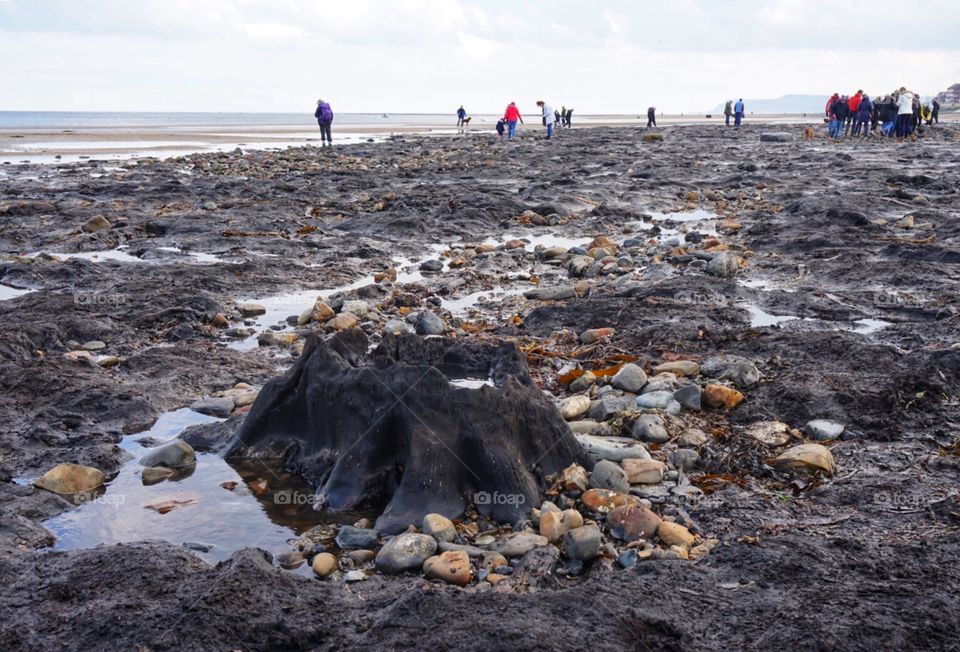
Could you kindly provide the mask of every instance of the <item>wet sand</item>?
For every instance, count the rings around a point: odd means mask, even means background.
[[[377,647],[599,649],[945,649],[958,636],[960,438],[960,327],[956,289],[960,280],[960,129],[950,123],[917,143],[802,140],[803,125],[747,125],[738,131],[711,125],[666,126],[663,142],[643,142],[644,130],[622,126],[571,130],[550,143],[530,127],[517,141],[409,134],[320,153],[314,148],[206,154],[140,162],[4,166],[0,235],[0,570],[4,649],[147,647],[151,649],[351,649]],[[553,401],[577,393],[558,379],[569,363],[599,370],[611,356],[630,355],[647,368],[676,359],[704,362],[716,355],[743,355],[763,374],[734,409],[684,413],[652,455],[666,460],[687,430],[705,433],[686,486],[703,492],[691,503],[659,498],[655,508],[720,544],[700,561],[651,559],[624,570],[608,555],[587,564],[579,575],[549,571],[489,586],[447,587],[410,574],[393,577],[369,571],[363,582],[323,581],[281,569],[274,557],[282,540],[220,536],[216,553],[205,556],[182,547],[190,506],[144,522],[133,538],[94,527],[72,546],[70,518],[110,518],[101,504],[77,507],[29,482],[60,461],[96,466],[109,477],[105,500],[131,480],[129,435],[148,432],[157,418],[244,382],[256,388],[289,368],[299,354],[303,329],[330,335],[324,324],[298,325],[296,317],[322,295],[375,307],[359,325],[376,344],[388,319],[405,319],[401,308],[433,309],[457,338],[513,341],[525,347],[532,377]],[[799,430],[812,419],[844,423],[843,437],[827,442],[838,469],[834,477],[806,480],[777,473],[770,460],[785,448],[762,445],[744,433],[750,425],[775,419]],[[729,278],[706,271],[722,251],[736,252],[744,266]],[[616,254],[586,263],[575,248],[608,237]],[[597,327],[614,330],[597,348],[584,347],[577,336]],[[66,356],[95,341],[90,364]],[[577,286],[553,300],[526,292]],[[790,133],[790,142],[760,142],[762,132]],[[178,485],[163,483],[139,490],[154,498]],[[248,301],[263,304],[264,315],[244,313]],[[222,428],[233,429],[245,413],[237,409]],[[375,279],[393,268],[396,283]]]

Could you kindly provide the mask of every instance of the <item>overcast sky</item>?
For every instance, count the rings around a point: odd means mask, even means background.
[[[772,98],[787,94],[829,94],[832,90],[882,92],[905,85],[929,96],[960,80],[960,0],[847,0],[606,0],[0,0],[0,110],[302,111],[323,96],[340,112],[449,112],[462,103],[474,113],[500,111],[510,99],[529,106],[536,98],[575,107],[579,113],[639,113],[652,104],[667,112],[708,110],[729,97]]]

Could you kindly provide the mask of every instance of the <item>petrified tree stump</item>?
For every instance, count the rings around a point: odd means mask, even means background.
[[[359,329],[341,332],[326,342],[310,335],[300,358],[284,376],[272,380],[262,389],[225,456],[252,456],[280,459],[292,470],[302,474],[316,487],[318,504],[337,510],[384,509],[376,527],[387,533],[400,531],[433,511],[454,519],[473,502],[480,513],[501,522],[514,522],[538,504],[545,476],[560,471],[574,461],[589,468],[593,465],[558,412],[531,380],[523,355],[513,343],[472,343],[443,338],[423,338],[412,335],[388,336],[370,353],[367,338]]]

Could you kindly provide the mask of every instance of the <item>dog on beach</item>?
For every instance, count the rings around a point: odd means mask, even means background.
[[[813,127],[809,126],[805,128],[804,135],[805,140],[813,140],[814,138],[814,131]]]

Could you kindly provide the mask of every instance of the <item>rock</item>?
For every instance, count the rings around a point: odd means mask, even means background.
[[[528,532],[516,532],[498,540],[490,546],[491,551],[499,553],[508,558],[522,557],[528,552],[536,547],[548,545],[549,541],[543,536]]]
[[[606,395],[593,402],[587,414],[591,420],[604,421],[617,417],[621,413],[632,409],[634,405],[632,397],[626,396],[606,396]]]
[[[686,360],[677,360],[663,363],[657,366],[653,370],[654,374],[671,373],[676,377],[685,376],[691,377],[699,374],[700,368],[698,364],[692,361]]]
[[[689,560],[697,560],[707,556],[719,543],[719,539],[710,539],[690,549],[688,556]]]
[[[731,409],[741,403],[745,396],[737,390],[726,386],[714,384],[708,384],[703,392],[703,400],[709,407]]]
[[[96,366],[96,361],[93,355],[89,351],[81,350],[76,350],[65,353],[63,357],[68,360],[75,362],[84,363],[92,366]]]
[[[702,388],[699,385],[691,384],[680,388],[673,393],[673,399],[683,407],[695,411],[701,411]]]
[[[387,321],[384,327],[384,333],[387,333],[395,335],[401,335],[407,333],[413,333],[414,329],[411,325],[404,321],[397,319],[392,319]]]
[[[318,323],[325,323],[334,317],[336,313],[328,304],[318,297],[311,311],[311,316],[312,320]]]
[[[641,367],[632,363],[626,363],[613,377],[610,382],[613,387],[627,392],[638,393],[644,386],[647,382],[647,375]]]
[[[698,429],[687,429],[677,439],[677,444],[680,446],[693,447],[699,447],[704,445],[709,442],[710,438],[706,433]]]
[[[437,543],[439,552],[458,551],[465,552],[470,558],[478,558],[484,556],[486,551],[474,546],[441,541]]]
[[[218,203],[211,201],[207,201],[201,204],[201,208],[204,210],[211,211],[218,209]]]
[[[427,559],[424,563],[422,569],[427,579],[438,580],[458,586],[466,586],[472,578],[472,568],[469,556],[464,551],[448,551]]]
[[[366,574],[361,570],[351,570],[344,574],[344,581],[348,583],[352,583],[366,580]]]
[[[595,466],[591,474],[591,487],[596,488],[608,489],[614,491],[624,493],[628,492],[630,483],[624,470],[620,465],[608,460],[599,460]]]
[[[629,494],[617,492],[605,489],[595,489],[586,490],[580,499],[584,505],[591,510],[598,513],[606,513],[615,508],[627,505],[636,505],[640,504],[640,499]]]
[[[594,558],[599,554],[601,542],[601,532],[597,525],[591,524],[570,530],[564,534],[564,551],[569,558],[584,561]]]
[[[364,549],[374,547],[377,545],[379,534],[376,529],[360,528],[348,525],[343,525],[339,530],[336,538],[336,542],[339,547],[343,549]]]
[[[665,409],[669,406],[671,402],[675,402],[673,398],[673,393],[669,391],[654,391],[642,394],[636,398],[635,403],[638,408],[645,409]]]
[[[589,329],[580,334],[579,339],[582,344],[592,344],[611,337],[614,333],[614,328],[599,328],[597,329]]]
[[[61,463],[45,473],[32,484],[37,487],[56,494],[65,495],[81,494],[92,491],[103,485],[106,475],[96,468],[69,463]]]
[[[785,423],[777,421],[764,421],[751,424],[745,430],[747,435],[769,446],[780,446],[784,445],[790,441],[791,437],[789,426]]]
[[[201,414],[222,418],[226,418],[230,416],[235,406],[234,399],[227,397],[209,397],[195,402],[191,404],[190,409]]]
[[[355,550],[352,550],[347,553],[348,558],[358,564],[365,564],[375,559],[376,554],[374,551],[365,549],[359,549]]]
[[[122,359],[116,356],[104,356],[97,359],[96,361],[99,366],[103,368],[111,368],[115,367],[121,363]]]
[[[612,536],[618,539],[629,542],[636,541],[643,539],[650,540],[654,537],[663,520],[658,515],[648,508],[639,504],[619,506],[611,510],[607,516],[606,523]]]
[[[747,359],[740,356],[729,355],[711,358],[701,363],[701,373],[710,377],[722,380],[728,380],[732,382],[739,388],[747,388],[759,382],[761,376],[760,372],[754,364]]]
[[[571,286],[559,286],[547,288],[537,288],[524,292],[524,298],[531,300],[554,301],[568,299],[576,296],[575,289]]]
[[[581,466],[577,464],[572,464],[563,470],[559,480],[559,484],[564,491],[585,491],[589,484],[588,476],[586,470]]]
[[[788,449],[775,459],[774,464],[777,468],[785,471],[797,473],[811,473],[820,472],[830,477],[836,472],[836,465],[830,450],[821,444],[802,444]]]
[[[572,432],[576,434],[596,434],[601,427],[601,423],[593,420],[579,420],[575,421],[567,422]]]
[[[664,423],[663,417],[657,414],[645,414],[638,417],[631,425],[631,435],[640,440],[653,443],[666,443],[669,439],[669,434]]]
[[[457,535],[457,532],[453,522],[444,516],[435,513],[431,513],[424,516],[421,529],[423,533],[432,536],[439,542],[453,542]]]
[[[91,218],[81,227],[82,231],[89,233],[110,229],[112,225],[103,215],[98,215]]]
[[[663,543],[669,546],[680,546],[684,548],[688,548],[693,545],[695,538],[686,527],[677,523],[666,521],[662,521],[657,530],[657,535]]]
[[[186,441],[175,439],[167,444],[151,449],[140,459],[140,464],[145,467],[153,467],[182,468],[196,464],[196,457],[194,449]]]
[[[341,313],[346,313],[354,315],[360,319],[366,318],[370,311],[370,306],[366,301],[360,300],[351,300],[349,301],[345,301],[341,309]]]
[[[383,572],[391,574],[401,573],[408,570],[421,569],[425,561],[434,554],[437,548],[437,541],[431,536],[417,533],[405,532],[394,537],[381,548],[376,557],[376,567]]]
[[[804,432],[811,438],[821,441],[830,441],[838,439],[843,433],[845,429],[844,424],[828,420],[818,419],[809,421],[804,427]]]
[[[789,142],[793,140],[792,134],[784,132],[769,132],[760,134],[760,142]]]
[[[106,344],[104,342],[97,340],[93,340],[85,343],[81,346],[82,349],[88,351],[98,351],[106,348]]]
[[[562,400],[559,406],[561,414],[565,420],[573,420],[585,414],[591,408],[591,401],[586,395],[574,395]]]
[[[649,453],[643,445],[632,439],[619,437],[603,437],[594,435],[574,434],[575,438],[586,450],[588,454],[596,460],[604,460],[619,461],[629,458],[649,458]]]
[[[563,536],[569,530],[583,526],[583,517],[577,510],[571,509],[561,511],[549,511],[541,514],[539,526],[540,534],[546,538],[550,543],[557,543]]]
[[[674,467],[679,469],[688,470],[695,468],[700,463],[700,455],[696,450],[688,448],[683,448],[672,451],[668,454],[668,461]]]
[[[734,278],[739,272],[741,267],[742,261],[741,257],[730,251],[723,251],[712,258],[707,265],[707,272],[712,275],[723,278]]]
[[[656,484],[662,482],[665,473],[667,469],[665,464],[661,461],[649,459],[626,459],[621,462],[629,484]]]
[[[159,466],[157,467],[147,467],[141,470],[141,480],[143,485],[148,486],[157,484],[174,476],[176,472],[174,469],[163,466]]]
[[[350,313],[342,313],[337,315],[333,318],[326,322],[325,327],[338,331],[347,330],[353,328],[359,324],[359,319],[354,315]]]
[[[620,554],[617,559],[617,564],[622,568],[627,569],[635,566],[638,560],[638,554],[636,549],[628,549]]]
[[[237,309],[243,317],[250,317],[262,315],[266,313],[266,309],[263,305],[255,303],[241,303],[237,305]]]
[[[329,577],[337,568],[337,558],[332,554],[327,552],[323,552],[314,556],[311,566],[313,571],[317,577],[324,578]]]
[[[643,134],[642,141],[645,143],[664,142],[664,135],[659,132],[648,132]]]
[[[429,310],[425,310],[418,315],[415,325],[415,330],[418,335],[441,335],[446,329],[446,324],[435,313]]]
[[[439,272],[443,270],[444,264],[442,261],[434,259],[430,260],[427,260],[420,263],[419,268],[421,271],[430,272]]]
[[[303,565],[306,561],[302,553],[295,551],[285,551],[274,556],[281,568],[288,570],[293,570]]]
[[[597,377],[591,372],[587,371],[582,374],[571,382],[569,386],[569,389],[574,392],[578,392],[587,390],[597,381]]]

